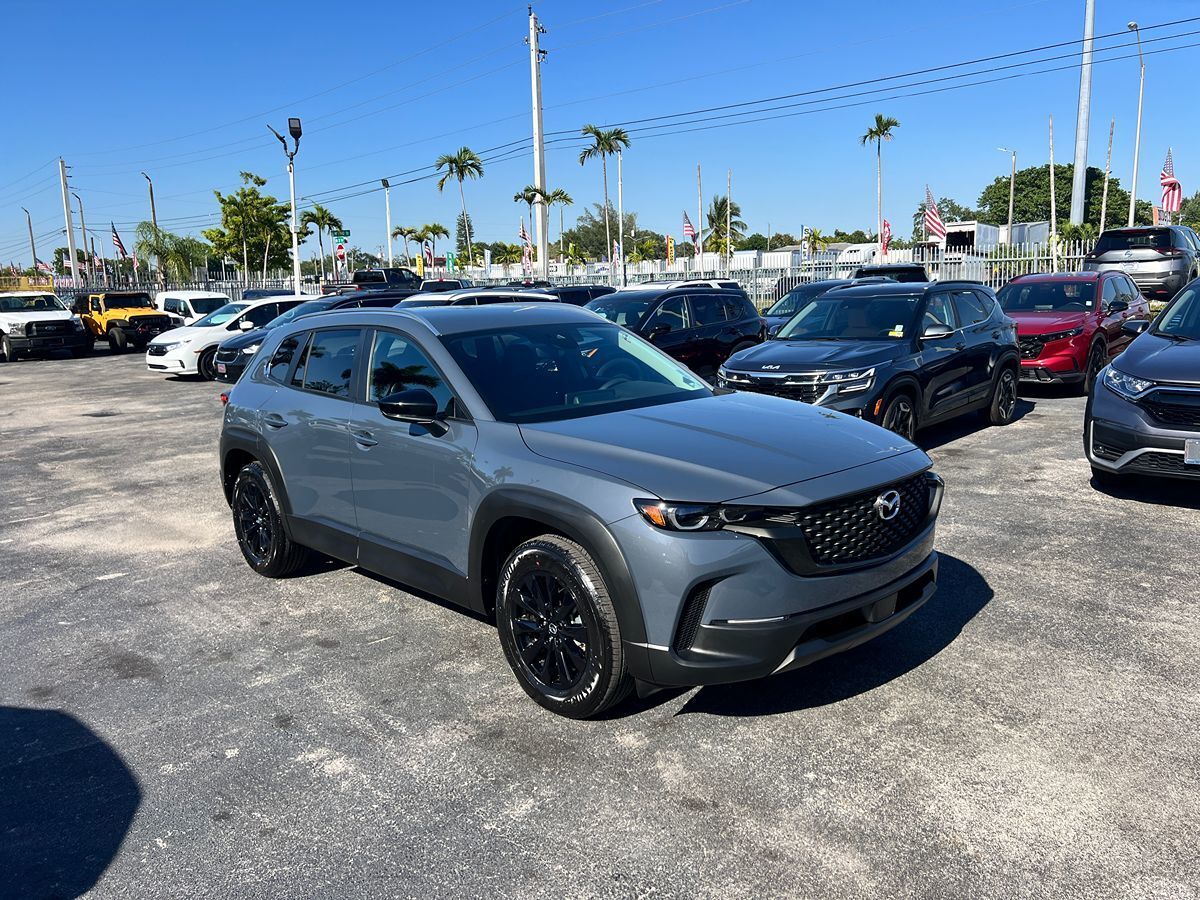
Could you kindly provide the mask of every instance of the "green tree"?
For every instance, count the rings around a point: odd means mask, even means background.
[[[163,271],[163,275],[179,282],[190,281],[195,268],[202,265],[209,249],[208,245],[191,237],[177,235],[154,226],[151,222],[143,221],[136,227],[134,249],[139,258],[147,259],[156,258]]]
[[[221,226],[205,230],[203,234],[218,256],[242,256],[243,280],[248,280],[252,258],[257,266],[260,259],[264,269],[274,266],[282,268],[290,264],[290,234],[288,226],[290,208],[259,190],[267,184],[266,180],[250,172],[240,172],[243,186],[232,194],[224,195],[219,191],[213,191],[221,208]]]
[[[449,238],[450,234],[444,225],[437,223],[423,225],[421,230],[424,236],[424,239],[429,241],[431,245],[431,252],[436,260],[436,240],[439,238]]]
[[[462,212],[467,213],[463,183],[467,178],[481,179],[484,171],[482,161],[478,155],[468,147],[462,146],[456,154],[444,154],[435,161],[435,170],[440,171],[445,170],[437,182],[437,188],[439,192],[443,191],[445,185],[451,178],[458,182]],[[468,228],[467,237],[468,256],[473,256],[470,232]]]
[[[591,159],[599,158],[602,162],[603,208],[606,241],[603,257],[609,256],[613,245],[609,217],[610,204],[608,195],[607,178],[607,158],[628,148],[631,142],[626,131],[620,128],[604,130],[593,124],[586,124],[581,131],[582,135],[592,139],[592,144],[580,152],[579,161],[581,166]]]
[[[610,222],[617,220],[617,214],[610,204],[607,209],[598,204],[592,204],[591,209],[584,209],[573,228],[567,230],[563,236],[566,243],[575,243],[577,252],[586,258],[594,259],[607,258],[611,252],[611,233]],[[621,228],[627,237],[637,232],[636,212],[625,212]]]
[[[728,232],[732,232],[732,239],[735,244],[744,237],[746,225],[740,218],[741,212],[739,204],[735,201],[730,202],[726,195],[714,195],[706,214],[707,226],[705,249],[710,252],[727,253],[730,236]],[[727,233],[727,212],[730,220]]]
[[[829,244],[833,242],[832,238],[823,234],[821,230],[816,228],[811,228],[807,230],[805,237],[808,252],[813,255],[820,251],[827,249]]]
[[[545,195],[545,200],[548,210],[555,206],[559,206],[560,218],[560,255],[564,254],[563,229],[563,218],[565,207],[573,204],[573,198],[563,189],[554,189]]]
[[[412,257],[409,248],[410,241],[415,240],[416,230],[410,226],[398,225],[393,228],[391,235],[393,239],[402,239],[404,244],[405,260],[411,265]]]
[[[839,243],[848,243],[855,244],[870,243],[876,241],[876,236],[867,234],[861,229],[857,229],[852,232],[845,232],[840,229],[836,229],[828,239],[828,244]]]
[[[528,211],[528,231],[532,236],[533,230],[533,219],[532,206],[544,196],[539,189],[532,185],[528,185],[513,196],[514,202],[527,204]]]
[[[1020,169],[1016,174],[1014,196],[1014,222],[1046,221],[1050,219],[1049,165]],[[1005,173],[991,182],[981,193],[977,204],[979,221],[998,226],[1007,224],[1010,176]],[[1104,174],[1099,168],[1088,167],[1085,174],[1084,221],[1098,226],[1102,201]],[[1072,188],[1073,164],[1057,164],[1055,168],[1055,187],[1059,230],[1069,219]],[[1105,228],[1122,227],[1127,221],[1129,193],[1121,187],[1118,179],[1110,177]],[[1134,224],[1151,224],[1153,207],[1148,202],[1138,200]]]
[[[876,113],[873,125],[860,137],[860,144],[864,146],[874,142],[877,154],[877,234],[881,233],[882,227],[882,165],[881,148],[883,142],[889,142],[894,138],[893,131],[900,126],[900,122],[895,118]]]
[[[300,221],[305,227],[312,226],[316,229],[319,244],[321,279],[325,281],[325,258],[323,240],[324,231],[340,230],[343,226],[342,221],[327,208],[319,204],[314,204],[312,208],[306,210],[301,214]]]
[[[455,250],[460,259],[471,260],[472,248],[468,242],[467,236],[473,231],[471,218],[464,212],[460,212],[456,218],[455,233]],[[475,250],[480,249],[476,246]]]
[[[943,197],[936,200],[938,212],[943,222],[959,222],[977,220],[979,213],[975,210],[958,203],[951,198]],[[927,205],[923,200],[918,206],[912,217],[913,226],[912,235],[913,240],[924,240],[924,222]]]

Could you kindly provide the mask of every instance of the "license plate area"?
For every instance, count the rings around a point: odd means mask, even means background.
[[[1184,460],[1185,464],[1200,466],[1200,439],[1189,439],[1185,441],[1185,451]]]
[[[217,363],[216,368],[217,372],[223,374],[227,372],[226,363]]]

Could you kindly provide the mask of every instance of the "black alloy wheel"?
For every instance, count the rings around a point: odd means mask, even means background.
[[[991,424],[999,426],[1007,425],[1013,421],[1018,400],[1018,391],[1017,376],[1015,370],[1011,366],[1003,369],[998,376],[993,393],[993,397],[988,412],[988,417]]]
[[[898,394],[890,400],[884,412],[881,422],[882,426],[888,429],[910,441],[914,440],[916,431],[916,413],[912,399],[906,394]]]
[[[203,380],[210,381],[215,380],[217,375],[215,361],[216,349],[213,348],[205,351],[201,354],[197,364],[197,370],[199,375]]]
[[[1080,387],[1080,393],[1086,397],[1090,394],[1101,371],[1107,363],[1107,354],[1103,345],[1098,343],[1090,351],[1085,371],[1085,376]]]
[[[505,657],[525,692],[540,705],[560,715],[580,719],[590,717],[620,701],[632,685],[625,664],[619,625],[603,576],[587,551],[580,544],[558,535],[546,534],[520,544],[509,556],[502,569],[497,590],[496,623]]]
[[[236,537],[243,555],[249,565],[257,572],[268,577],[283,577],[297,570],[307,560],[308,550],[293,542],[284,530],[281,512],[272,486],[266,472],[259,462],[247,464],[239,473],[232,493],[231,502]]]

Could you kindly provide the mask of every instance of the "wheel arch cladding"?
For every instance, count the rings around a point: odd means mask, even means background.
[[[560,496],[525,488],[497,489],[485,497],[476,512],[471,529],[469,556],[469,581],[478,587],[479,593],[475,600],[480,610],[490,614],[494,609],[494,595],[500,570],[509,553],[521,543],[540,534],[555,533],[579,543],[594,560],[604,579],[617,614],[623,641],[645,642],[645,625],[632,575],[616,540],[606,526],[589,510]]]

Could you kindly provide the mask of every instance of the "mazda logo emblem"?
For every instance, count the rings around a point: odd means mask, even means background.
[[[883,520],[888,521],[893,519],[899,514],[901,503],[901,498],[899,493],[895,490],[889,490],[879,495],[875,500],[873,504],[874,509]]]

